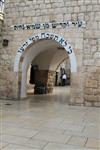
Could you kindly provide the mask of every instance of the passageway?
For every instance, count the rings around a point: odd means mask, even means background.
[[[65,49],[56,42],[51,40],[45,40],[38,42],[38,46],[41,46],[35,49],[37,50],[40,49],[44,49],[36,55],[29,64],[28,66],[27,73],[27,79],[25,78],[23,78],[25,83],[25,80],[27,80],[27,86],[26,90],[27,92],[27,96],[36,94],[37,91],[35,89],[37,83],[42,82],[45,86],[46,87],[45,94],[48,94],[52,96],[52,94],[52,93],[58,96],[59,94],[59,97],[61,93],[61,95],[66,95],[68,94],[67,89],[62,87],[62,77],[64,73],[67,74],[67,78],[65,86],[66,85],[71,85],[67,83],[70,82],[71,70],[70,62],[68,54],[67,54]],[[29,59],[33,54],[34,48],[34,44],[31,52],[29,56]],[[56,77],[56,73],[58,74],[57,77],[57,82],[55,85]],[[26,59],[26,64],[28,61],[28,56]],[[23,73],[25,76],[25,69]],[[25,84],[24,87],[21,89],[25,88]],[[65,91],[65,94],[63,92]],[[53,89],[54,87],[54,91]],[[64,88],[65,90],[63,90]],[[39,90],[38,92],[40,92]],[[50,92],[51,94],[49,94]],[[55,87],[56,86],[58,87]]]
[[[37,102],[38,100],[42,102],[42,101],[45,102],[43,101],[50,103],[48,102],[53,102],[64,103],[68,104],[70,100],[70,86],[64,86],[66,87],[60,86],[56,87],[54,87],[53,92],[54,93],[39,95],[33,95],[32,92],[33,92],[31,88],[30,92],[29,90],[30,94],[28,94],[27,99],[30,99]]]
[[[54,84],[54,77],[57,72],[56,71],[58,70],[56,70],[61,61],[65,59],[69,59],[70,65],[70,70],[72,76],[73,72],[75,75],[77,71],[77,67],[76,58],[74,52],[70,44],[64,38],[54,34],[53,37],[54,37],[52,40],[51,35],[53,34],[49,33],[44,33],[44,35],[49,35],[45,37],[42,37],[42,33],[38,35],[29,39],[26,42],[27,44],[24,43],[22,47],[19,49],[15,59],[14,70],[15,72],[19,72],[18,75],[18,96],[19,98],[23,98],[27,97],[27,73],[30,66],[34,66],[34,65],[38,66],[38,68],[35,77],[36,77],[32,82],[34,85],[34,81],[36,82],[41,80],[46,87],[46,93],[52,93],[53,88]],[[32,39],[36,38],[37,37],[39,38],[37,39],[33,42]],[[65,85],[65,81],[62,79],[64,85]],[[65,74],[65,73],[66,72],[62,73]],[[62,74],[61,76],[63,76]],[[30,79],[32,79],[31,77]],[[24,46],[26,47],[23,47]],[[36,86],[36,83],[35,84]]]

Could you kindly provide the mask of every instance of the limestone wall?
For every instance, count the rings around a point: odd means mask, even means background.
[[[3,40],[6,39],[6,36],[4,35],[7,35],[6,28],[6,26],[3,19],[3,15],[2,18],[0,20],[0,96],[1,100],[3,98],[5,99],[6,98],[8,99],[13,97],[13,99],[17,97],[18,93],[17,94],[16,89],[18,86],[18,82],[16,85],[16,82],[14,82],[16,79],[16,74],[14,74],[13,69],[13,65],[12,58],[14,57],[13,54],[14,53],[11,53],[8,46],[4,46],[3,43],[4,43]],[[9,41],[9,38],[7,38],[8,39]]]
[[[87,26],[85,31],[84,29],[84,41],[83,58],[83,66],[84,70],[83,71],[84,79],[83,83],[84,91],[84,97],[85,105],[90,106],[100,106],[100,1],[95,0],[88,4],[86,7],[85,19],[87,22]],[[89,3],[89,1],[87,2]]]
[[[26,0],[15,0],[17,1],[10,0],[6,0],[5,9],[5,29],[4,38],[6,38],[10,41],[8,47],[4,48],[4,54],[2,54],[2,58],[7,61],[5,61],[5,74],[7,74],[7,81],[3,80],[2,86],[3,84],[7,89],[11,89],[8,95],[12,97],[16,97],[18,93],[17,88],[18,90],[17,84],[18,80],[17,79],[17,74],[13,72],[14,59],[18,49],[23,42],[29,37],[35,34],[43,32],[50,32],[55,33],[62,36],[71,43],[75,52],[76,58],[77,58],[78,70],[77,74],[72,75],[71,79],[72,79],[71,93],[72,97],[72,104],[83,104],[87,105],[98,106],[100,102],[100,0]],[[58,21],[74,20],[78,20],[78,19],[86,21],[86,28],[83,29],[74,27],[75,28],[55,29],[31,30],[27,30],[13,31],[12,25],[20,24],[24,24],[39,23],[49,22],[53,20]],[[5,88],[1,89],[5,91]]]
[[[0,20],[0,51],[2,48],[2,24],[3,24],[2,20]]]
[[[0,96],[1,96],[3,92],[4,95],[5,87],[5,81],[4,80],[5,78],[3,74],[4,73],[3,68],[4,63],[5,63],[2,57],[3,53],[3,49],[2,45],[3,41],[3,30],[2,32],[3,28],[3,21],[4,20],[0,19]]]

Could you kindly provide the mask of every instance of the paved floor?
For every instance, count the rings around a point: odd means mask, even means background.
[[[69,97],[69,93],[70,89],[69,88],[61,87],[61,89],[57,88],[56,89],[53,95],[45,95],[30,97],[24,100],[18,101],[5,101],[1,100],[1,105],[0,109],[1,113],[1,128],[0,132],[1,138],[1,142],[0,146],[2,150],[75,150],[99,150],[100,148],[100,109],[98,108],[87,107],[79,106],[69,106],[68,103]]]

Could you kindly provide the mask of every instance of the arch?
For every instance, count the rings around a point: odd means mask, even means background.
[[[26,40],[19,49],[18,48],[17,54],[15,58],[14,67],[14,72],[18,72],[19,70],[20,59],[23,54],[25,51],[30,45],[35,43],[40,40],[46,39],[51,40],[53,40],[57,42],[64,48],[65,48],[66,52],[70,55],[69,56],[71,67],[71,72],[77,72],[77,66],[76,57],[74,51],[72,47],[67,40],[66,40],[62,37],[54,33],[44,32],[39,34],[38,34],[31,37]]]
[[[54,41],[59,44],[59,45],[65,49],[69,56],[70,63],[71,67],[71,73],[76,73],[77,71],[77,64],[75,55],[74,50],[73,50],[71,45],[62,37],[57,35],[58,34],[50,33],[42,33],[35,35],[27,39],[18,50],[17,53],[16,58],[15,56],[14,68],[14,72],[21,72],[19,73],[20,79],[20,81],[18,81],[19,86],[18,90],[19,96],[18,94],[19,99],[21,96],[21,98],[26,97],[26,88],[27,72],[26,74],[28,66],[27,65],[31,63],[32,59],[36,57],[35,56],[42,50],[42,47],[40,51],[39,49],[39,46],[42,46],[37,43],[40,41],[42,42],[40,43],[45,43],[43,48],[46,47],[47,42],[46,44],[44,41],[48,41],[49,40],[53,42]],[[32,45],[33,45],[34,43],[34,51],[31,46]],[[49,41],[49,45],[50,47],[50,43]],[[38,53],[37,51],[38,48]],[[48,45],[47,46],[48,48]]]

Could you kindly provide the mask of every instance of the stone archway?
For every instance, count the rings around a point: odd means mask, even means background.
[[[30,64],[33,58],[34,57],[41,51],[35,51],[33,52],[31,48],[31,45],[36,45],[36,47],[39,47],[35,44],[37,43],[41,40],[52,40],[60,44],[66,51],[69,56],[71,67],[71,72],[72,74],[77,72],[77,65],[76,58],[73,48],[72,50],[72,46],[62,37],[56,34],[52,33],[40,33],[42,34],[35,35],[31,37],[24,43],[22,45],[18,50],[17,53],[15,60],[14,67],[14,72],[20,72],[20,81],[19,81],[21,85],[20,84],[20,88],[21,92],[19,92],[20,94],[21,99],[22,97],[26,97],[26,92],[25,88],[26,84],[26,76],[27,66],[28,68],[27,64]],[[23,64],[23,61],[26,57],[27,59]],[[26,53],[27,50],[27,55]],[[27,58],[30,57],[29,59]]]

